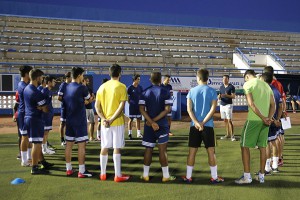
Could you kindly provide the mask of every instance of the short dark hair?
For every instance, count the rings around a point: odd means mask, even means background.
[[[110,75],[111,77],[115,77],[115,78],[120,76],[121,72],[121,66],[120,66],[117,64],[113,64],[109,69]]]
[[[273,78],[273,74],[269,72],[264,72],[262,75],[263,80],[267,83],[270,84],[272,83]]]
[[[71,76],[71,72],[67,72],[64,76],[66,78],[70,78]]]
[[[271,73],[273,77],[274,71],[274,70],[272,66],[268,66],[266,67],[265,67],[263,71],[266,72]]]
[[[54,76],[48,76],[46,77],[45,78],[45,83],[48,84],[48,82],[51,82],[56,79],[55,78]]]
[[[133,81],[137,80],[140,76],[139,74],[135,74],[134,76],[133,74]]]
[[[225,77],[229,79],[229,75],[223,75],[223,77]]]
[[[47,76],[43,76],[42,83],[40,84],[47,83],[46,81],[46,77],[49,77]]]
[[[171,78],[171,76],[167,74],[163,77],[167,78]]]
[[[21,77],[25,77],[26,74],[30,74],[29,73],[33,68],[32,67],[27,65],[24,65],[19,68],[19,73]]]
[[[199,69],[197,72],[197,78],[198,76],[200,80],[204,82],[207,82],[209,75],[209,74],[208,70],[204,68],[205,69]]]
[[[80,67],[73,67],[71,72],[73,80],[74,79],[75,79],[79,76],[84,73],[84,69]]]
[[[161,73],[159,72],[152,72],[150,78],[151,82],[154,84],[160,84],[161,82]]]
[[[256,76],[256,74],[254,70],[248,69],[249,70],[245,70],[247,71],[245,72],[243,77],[245,78],[246,75],[249,75]]]
[[[32,81],[37,80],[37,78],[44,75],[44,73],[39,69],[33,69],[29,72],[29,76],[31,80]]]
[[[84,79],[85,80],[89,79],[89,77],[85,76]]]
[[[102,84],[108,81],[108,79],[107,78],[103,78],[102,80]]]

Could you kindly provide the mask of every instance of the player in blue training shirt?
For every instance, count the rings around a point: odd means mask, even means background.
[[[40,91],[41,91],[45,88],[47,84],[46,83],[46,79],[45,81],[46,77],[47,76],[43,76],[42,81],[42,83],[36,88]]]
[[[128,131],[128,135],[131,140],[132,138],[132,123],[134,118],[136,118],[137,138],[142,138],[142,136],[140,128],[141,114],[139,110],[139,100],[143,90],[142,86],[139,85],[140,81],[140,76],[139,74],[135,74],[133,77],[133,84],[128,87],[127,90],[128,95],[129,99],[129,112]]]
[[[72,82],[67,85],[64,92],[63,97],[63,102],[65,107],[66,115],[66,147],[65,151],[66,167],[66,172],[67,176],[71,176],[74,172],[72,168],[71,162],[72,148],[75,141],[77,142],[78,146],[78,158],[79,168],[78,177],[81,178],[90,177],[93,175],[85,169],[85,157],[86,141],[88,141],[87,124],[85,105],[85,100],[90,100],[90,95],[87,87],[81,84],[82,83],[84,70],[79,67],[74,67],[71,72],[72,76]]]
[[[170,82],[171,76],[169,75],[165,75],[164,78],[164,80],[162,84],[161,83],[161,87],[168,91],[169,91],[169,92],[171,96],[172,99],[173,95],[173,89],[171,85],[170,86]],[[170,111],[167,115],[167,117],[169,129],[170,133],[169,131],[169,136],[174,136],[174,135],[171,131],[171,127],[172,111],[172,104],[170,105],[171,107]],[[173,104],[173,99],[172,102]]]
[[[41,84],[43,72],[38,69],[32,69],[29,74],[31,80],[29,85],[24,89],[25,115],[25,119],[24,120],[26,129],[29,135],[29,141],[33,144],[32,153],[32,167],[31,174],[35,175],[36,174],[47,174],[50,172],[46,170],[53,165],[44,160],[41,148],[41,144],[43,140],[44,132],[44,121],[42,120],[42,116],[43,112],[48,112],[48,107],[45,100],[44,96],[37,88],[38,84]],[[44,166],[41,168],[37,167],[39,162]]]
[[[162,182],[174,181],[177,178],[173,176],[170,176],[169,172],[167,156],[167,145],[169,137],[169,129],[168,122],[166,116],[170,109],[170,105],[172,102],[169,91],[166,90],[160,87],[161,77],[161,72],[152,72],[150,79],[153,85],[148,88],[143,92],[140,100],[139,101],[139,108],[141,113],[145,118],[146,120],[144,128],[144,134],[142,144],[145,148],[144,159],[144,171],[141,177],[144,181],[149,181],[149,171],[152,159],[153,148],[155,147],[157,140],[159,152],[159,158],[162,169],[163,175]]]
[[[49,148],[47,144],[49,131],[52,130],[52,123],[54,114],[53,110],[52,101],[52,96],[53,94],[51,90],[55,87],[55,77],[51,76],[48,76],[44,78],[44,82],[46,83],[46,87],[43,88],[41,92],[42,92],[45,97],[47,105],[48,105],[49,111],[48,113],[44,113],[43,115],[43,119],[45,124],[44,129],[44,138],[42,144],[42,150],[43,154],[49,154],[51,155],[55,153],[55,151],[54,150]]]
[[[280,92],[277,90],[275,86],[271,85],[273,78],[273,77],[272,73],[264,72],[266,73],[263,73],[261,78],[267,83],[269,84],[273,92],[276,108],[273,118],[273,121],[270,126],[268,136],[268,145],[266,149],[266,160],[265,171],[265,175],[271,175],[272,171],[273,173],[277,173],[279,172],[278,168],[279,154],[278,148],[279,140],[278,136],[279,137],[281,125],[280,120],[282,114],[283,108],[282,104],[282,100]],[[273,158],[271,158],[271,146],[272,148]],[[256,176],[256,180],[260,177]],[[271,161],[273,161],[272,166],[271,165]],[[259,175],[259,173],[256,174]]]
[[[210,181],[214,184],[223,182],[225,180],[217,174],[217,166],[215,154],[215,146],[216,140],[213,127],[214,127],[213,118],[217,104],[217,94],[215,90],[207,85],[209,73],[206,69],[201,69],[197,71],[197,79],[198,85],[190,90],[187,96],[187,107],[188,113],[191,119],[191,125],[189,135],[189,154],[187,160],[187,169],[186,176],[183,177],[183,180],[188,183],[192,182],[192,173],[195,161],[196,154],[203,140],[208,156],[208,163],[210,167],[211,173],[211,177]]]
[[[31,145],[29,142],[28,138],[28,134],[24,127],[25,107],[24,97],[23,93],[25,88],[29,82],[30,80],[29,73],[32,68],[31,66],[21,66],[19,69],[20,77],[21,75],[21,80],[18,84],[17,93],[18,91],[19,98],[18,117],[18,123],[17,123],[19,131],[21,135],[20,151],[21,155],[21,166],[31,166],[31,163],[28,162],[28,158],[31,158]]]
[[[63,101],[63,97],[65,90],[66,86],[72,81],[71,74],[71,72],[67,72],[64,77],[65,78],[65,82],[64,80],[59,87],[58,94],[58,100],[61,101],[61,107],[60,124],[60,128],[59,126],[61,141],[61,146],[65,147],[66,144],[64,136],[65,136],[65,127],[66,117],[65,106]]]

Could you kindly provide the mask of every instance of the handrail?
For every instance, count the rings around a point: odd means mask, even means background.
[[[286,65],[282,60],[282,59],[277,56],[273,51],[268,48],[263,48],[249,47],[245,47],[243,48],[235,48],[240,52],[241,52],[243,55],[242,50],[250,50],[252,52],[266,53],[266,54],[271,56],[274,60],[275,61],[279,63],[284,70],[285,70],[285,65]]]
[[[235,49],[238,54],[242,57],[242,61],[243,59],[250,67],[251,63],[250,60],[246,57],[242,51],[237,47]]]
[[[282,60],[282,59],[277,56],[272,50],[268,49],[266,50],[268,50],[268,54],[276,61],[279,62],[279,63],[284,70],[285,70],[285,64]]]

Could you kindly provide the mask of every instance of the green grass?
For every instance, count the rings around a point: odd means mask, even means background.
[[[98,143],[88,143],[87,149],[86,168],[95,173],[94,177],[89,179],[79,179],[75,177],[66,177],[65,173],[64,150],[60,148],[57,133],[50,133],[50,142],[54,144],[58,147],[57,154],[45,157],[49,161],[55,163],[55,167],[51,171],[51,175],[41,176],[34,176],[30,175],[30,168],[25,168],[20,166],[20,161],[16,160],[17,149],[16,142],[16,137],[14,134],[0,135],[0,199],[7,199],[93,199],[244,199],[298,199],[300,194],[300,161],[299,157],[300,147],[300,126],[295,126],[286,132],[286,143],[284,153],[284,166],[280,168],[281,172],[275,175],[266,177],[265,184],[260,184],[255,181],[249,185],[235,185],[234,180],[242,175],[243,171],[239,146],[239,142],[224,141],[218,140],[218,146],[216,149],[216,153],[218,164],[218,174],[224,177],[225,182],[218,185],[213,185],[209,184],[210,172],[207,162],[207,155],[205,149],[201,148],[198,152],[196,163],[193,174],[194,183],[190,184],[184,184],[180,177],[185,174],[186,166],[186,158],[188,150],[187,145],[188,138],[186,129],[182,130],[174,130],[175,137],[171,138],[168,146],[169,166],[172,175],[177,176],[177,180],[171,183],[161,183],[161,177],[162,175],[158,160],[157,148],[155,150],[153,163],[150,169],[151,179],[149,183],[144,183],[139,180],[139,176],[142,174],[143,156],[143,148],[139,141],[128,141],[122,155],[122,172],[133,176],[130,181],[125,183],[117,183],[113,182],[113,174],[114,172],[111,151],[109,157],[108,172],[109,176],[107,181],[99,181],[99,152],[100,148]],[[253,173],[259,169],[259,151],[254,149],[251,152],[251,172]],[[17,177],[25,179],[26,183],[19,185],[11,185],[10,182]],[[219,138],[224,133],[224,129],[214,129]],[[73,167],[78,168],[77,159],[73,158]],[[241,132],[240,128],[236,128],[236,133]]]

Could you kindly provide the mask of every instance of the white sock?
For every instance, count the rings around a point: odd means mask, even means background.
[[[131,135],[132,134],[132,130],[128,130],[128,135]]]
[[[249,173],[245,173],[244,171],[244,178],[247,179],[252,179],[251,176],[251,174]]]
[[[66,170],[72,170],[72,166],[71,163],[66,163]]]
[[[97,135],[100,135],[101,133],[101,131],[99,130],[97,130]]]
[[[259,178],[264,178],[264,173],[260,173],[259,171]]]
[[[43,144],[42,145],[42,150],[45,151],[47,150],[47,143]]]
[[[167,165],[166,167],[161,167],[162,169],[164,179],[165,178],[169,178],[170,177],[169,173],[169,169]]]
[[[143,170],[144,168],[143,173],[143,177],[145,177],[149,176],[149,174],[150,166],[143,165]]]
[[[271,165],[270,167],[271,159],[272,158],[270,158],[266,160],[265,170],[268,172],[271,170]]]
[[[278,168],[278,165],[279,157],[273,157],[272,169],[273,168],[274,169]]]
[[[81,165],[79,165],[79,171],[80,173],[84,173],[85,171],[85,164]]]
[[[21,157],[22,163],[27,163],[28,161],[27,155],[27,151],[21,151]]]
[[[28,161],[30,159],[31,161],[31,152],[32,148],[28,148],[27,151],[27,155]]]
[[[101,155],[100,153],[100,165],[101,175],[104,174],[106,174],[106,168],[108,159],[108,155]]]
[[[210,166],[211,173],[211,177],[214,179],[217,179],[218,175],[217,177],[217,165],[215,166]]]
[[[187,164],[187,167],[186,178],[189,179],[192,177],[193,166],[188,166]]]
[[[141,135],[141,130],[137,130],[137,135]]]
[[[122,176],[121,171],[121,154],[113,154],[114,167],[115,171],[115,176],[121,177]]]

